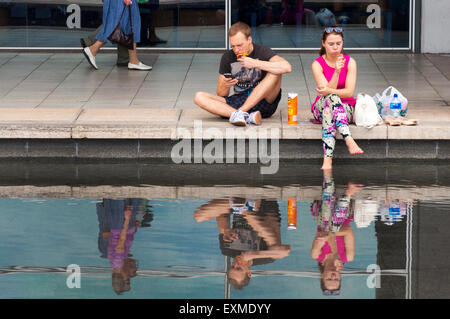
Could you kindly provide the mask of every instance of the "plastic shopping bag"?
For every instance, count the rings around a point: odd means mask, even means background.
[[[378,112],[378,109],[373,98],[369,95],[364,93],[360,93],[357,97],[355,108],[354,117],[354,121],[357,126],[362,126],[368,128],[373,128],[371,127],[384,123]]]
[[[408,101],[406,97],[399,92],[395,87],[391,86],[388,87],[388,88],[383,91],[381,95],[377,93],[374,97],[374,99],[378,105],[379,110],[379,114],[384,118],[389,112],[388,111],[390,106],[390,102],[394,95],[394,94],[398,94],[398,98],[400,99],[401,103],[401,109],[400,114],[403,118],[404,117],[406,116],[407,112]]]

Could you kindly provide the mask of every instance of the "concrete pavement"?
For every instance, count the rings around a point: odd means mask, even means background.
[[[239,134],[249,130],[260,132],[267,129],[277,129],[281,140],[317,140],[321,138],[320,126],[310,123],[310,106],[315,97],[315,86],[310,67],[317,54],[278,53],[292,64],[293,72],[284,76],[282,86],[283,96],[276,114],[258,127],[236,128],[226,121],[203,111],[194,105],[193,98],[196,91],[215,92],[220,54],[204,53],[140,54],[141,61],[154,66],[151,72],[132,71],[115,66],[115,54],[99,53],[97,60],[99,70],[94,70],[86,61],[82,54],[24,53],[0,53],[0,137],[5,140],[40,139],[124,139],[164,140],[183,137],[186,132],[193,138],[207,139],[211,138],[208,128],[213,128],[225,135],[226,130],[231,128]],[[362,92],[373,95],[391,85],[399,89],[409,100],[408,117],[419,119],[419,125],[411,127],[390,127],[382,124],[370,130],[352,126],[352,135],[359,140],[429,140],[450,140],[450,55],[394,54],[383,53],[363,54],[352,54],[358,64],[358,78],[355,94]],[[299,93],[299,109],[300,121],[298,125],[287,125],[287,92]],[[194,120],[202,120],[202,131],[195,130]]]

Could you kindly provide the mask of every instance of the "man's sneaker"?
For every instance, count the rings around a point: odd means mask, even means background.
[[[247,119],[248,117],[248,113],[240,110],[235,110],[231,115],[229,121],[231,123],[238,126],[246,126]]]
[[[250,113],[247,119],[247,124],[261,125],[262,123],[262,117],[260,111],[257,111]]]

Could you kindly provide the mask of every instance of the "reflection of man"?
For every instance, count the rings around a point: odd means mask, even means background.
[[[145,223],[143,221],[151,221],[147,209],[147,200],[143,199],[127,199],[123,200],[103,199],[103,202],[97,204],[97,212],[99,223],[99,236],[98,243],[102,258],[108,258],[112,269],[112,285],[115,292],[119,295],[131,289],[130,284],[130,279],[136,276],[137,267],[137,263],[135,259],[131,258],[130,250],[134,239],[134,235],[139,227]],[[149,224],[144,226],[150,226]]]
[[[349,183],[344,195],[340,197],[336,196],[336,192],[333,177],[330,170],[324,170],[324,178],[322,192],[322,200],[318,201],[314,201],[311,205],[311,212],[318,224],[317,231],[311,250],[311,258],[317,260],[321,276],[321,288],[324,295],[339,295],[341,286],[341,272],[344,266],[344,263],[353,261],[355,252],[354,235],[350,223],[353,219],[351,200],[352,195],[361,190],[361,185]]]
[[[199,208],[194,214],[194,218],[199,222],[216,218],[217,224],[219,231],[219,241],[222,254],[234,258],[228,273],[228,281],[236,289],[241,289],[249,284],[251,275],[251,267],[272,262],[276,259],[280,259],[288,256],[290,251],[289,245],[281,245],[279,206],[275,200],[265,200],[237,199],[229,200],[214,199]],[[232,220],[230,226],[230,215]]]
[[[232,124],[243,126],[250,124],[260,125],[263,118],[268,118],[274,114],[281,98],[281,80],[282,74],[291,72],[291,65],[269,48],[253,43],[250,28],[246,23],[238,22],[231,26],[229,33],[229,38],[232,49],[224,53],[221,60],[216,95],[203,92],[196,92],[194,102],[202,108],[209,112],[229,119]],[[234,94],[229,96],[230,90],[233,86]]]

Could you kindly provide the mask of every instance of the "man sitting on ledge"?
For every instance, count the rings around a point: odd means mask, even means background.
[[[274,114],[281,98],[281,84],[282,74],[291,73],[291,66],[289,62],[279,56],[269,48],[252,42],[251,29],[246,23],[238,22],[231,26],[229,33],[229,38],[231,49],[223,54],[220,64],[216,95],[203,92],[196,92],[193,102],[209,112],[229,119],[232,124],[242,126],[249,124],[261,125],[263,118],[268,118]],[[234,87],[234,94],[229,97],[230,87]]]

